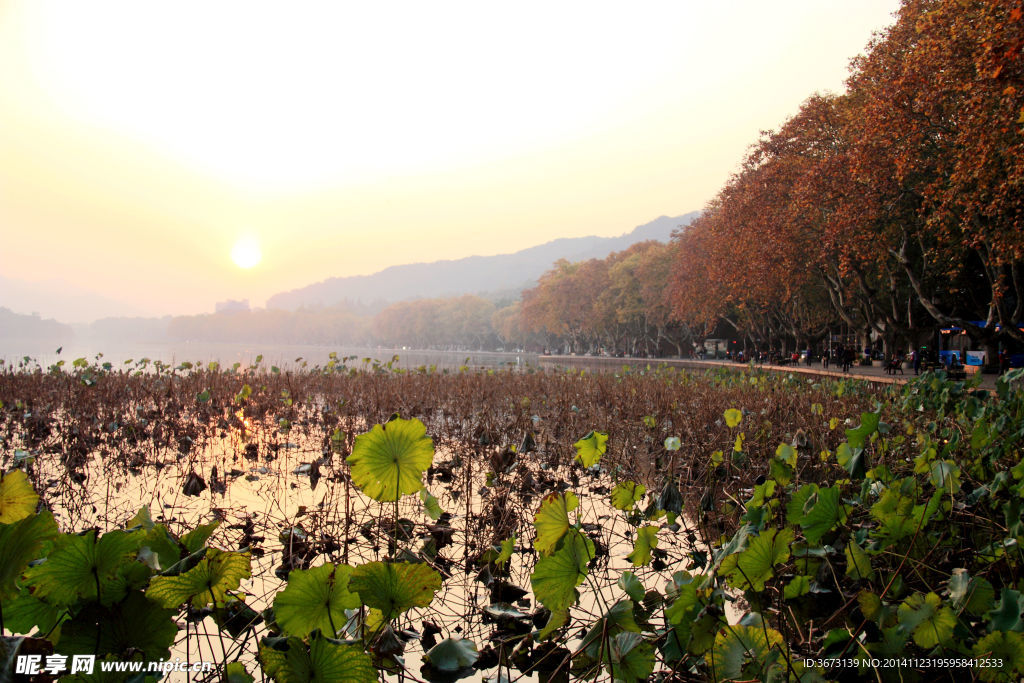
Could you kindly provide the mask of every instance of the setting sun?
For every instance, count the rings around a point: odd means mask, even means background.
[[[231,251],[230,255],[233,262],[239,267],[244,269],[248,269],[253,267],[260,263],[262,255],[259,243],[257,239],[251,236],[243,236],[237,240]]]

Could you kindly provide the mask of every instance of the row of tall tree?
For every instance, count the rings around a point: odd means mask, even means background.
[[[815,342],[842,323],[895,349],[928,337],[937,326],[959,326],[992,351],[1000,338],[1024,339],[1017,325],[1024,319],[1024,79],[1024,26],[1020,1],[905,0],[893,26],[872,41],[865,55],[853,60],[845,93],[813,96],[781,129],[764,134],[732,178],[689,230],[675,237],[676,257],[668,288],[677,318],[705,328],[723,320],[751,340],[791,337],[801,344]]]
[[[562,259],[541,277],[536,287],[524,292],[519,313],[521,331],[542,338],[544,347],[575,352],[600,351],[633,355],[683,355],[691,350],[692,336],[691,329],[671,314],[671,302],[664,293],[674,258],[674,247],[655,241],[646,241],[604,258],[572,263]]]
[[[887,351],[905,349],[931,338],[939,326],[960,326],[994,358],[999,340],[1024,341],[1018,326],[1024,319],[1024,32],[1021,1],[905,0],[891,29],[876,35],[863,55],[853,60],[845,93],[813,96],[779,130],[763,133],[735,174],[688,229],[676,233],[671,245],[643,244],[604,260],[557,264],[522,298],[522,327],[575,351],[598,347],[651,352],[668,343],[679,347],[691,336],[706,336],[722,325],[757,347],[823,345],[829,334],[843,329],[882,343]]]

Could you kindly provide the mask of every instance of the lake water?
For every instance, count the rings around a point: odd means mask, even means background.
[[[189,449],[151,449],[141,445],[127,467],[110,455],[89,459],[82,485],[70,484],[58,461],[41,455],[34,464],[41,495],[52,505],[59,523],[65,530],[120,528],[140,507],[148,507],[154,519],[182,532],[215,518],[222,521],[211,545],[230,548],[243,546],[253,548],[252,577],[241,584],[249,605],[258,610],[271,606],[289,565],[299,568],[322,562],[325,553],[352,564],[382,559],[388,549],[391,505],[372,502],[348,482],[342,456],[323,449],[326,434],[310,428],[281,434],[271,422],[246,429],[212,427]],[[428,488],[452,517],[447,527],[451,543],[444,585],[429,608],[410,611],[398,620],[398,627],[422,634],[428,622],[437,625],[445,636],[471,638],[479,647],[512,648],[519,642],[481,617],[481,610],[495,600],[493,590],[479,580],[472,558],[484,550],[486,520],[497,514],[512,516],[510,531],[519,539],[511,564],[509,583],[525,588],[525,595],[511,606],[530,616],[538,606],[529,588],[534,556],[524,551],[531,535],[533,515],[543,491],[518,486],[521,475],[563,481],[571,478],[569,470],[544,470],[524,461],[504,485],[488,486],[485,465],[479,461],[467,471],[474,449],[439,450],[435,458],[440,478],[428,477]],[[581,497],[580,518],[603,551],[574,612],[575,625],[591,622],[623,596],[613,583],[626,569],[638,572],[651,586],[662,587],[678,564],[672,562],[660,571],[634,568],[625,558],[633,546],[625,516],[608,505],[607,494],[614,481],[588,473],[572,486]],[[209,618],[179,621],[181,632],[171,654],[191,662],[221,660],[217,626]],[[413,536],[401,544],[412,552],[438,532],[425,517],[417,496],[406,496],[397,510],[401,517],[417,521]],[[255,639],[227,640],[228,659],[238,658],[255,672]],[[409,675],[419,674],[423,648],[414,640],[408,646],[405,659]],[[181,484],[193,473],[203,476],[208,486],[194,495],[184,495]],[[661,544],[676,558],[686,555],[679,536],[669,534]],[[547,681],[548,676],[513,672],[513,681]],[[318,462],[321,479],[314,488],[307,467]],[[494,668],[471,675],[470,680],[480,680]],[[579,636],[569,636],[568,646],[579,646]],[[303,551],[289,552],[293,540]]]
[[[146,358],[176,365],[184,361],[206,363],[216,361],[225,366],[238,362],[244,367],[251,365],[259,355],[263,356],[263,366],[275,365],[282,368],[297,368],[304,361],[310,366],[327,364],[330,353],[336,352],[339,358],[355,355],[361,360],[367,357],[384,363],[398,357],[393,367],[414,369],[422,365],[451,369],[463,366],[493,368],[536,366],[538,355],[530,353],[509,353],[478,351],[449,351],[398,349],[379,347],[351,347],[304,345],[217,343],[213,342],[119,343],[115,341],[93,342],[79,341],[65,345],[57,355],[57,345],[0,337],[0,358],[14,364],[29,356],[45,368],[61,359],[69,363],[80,356],[92,360],[101,352],[104,360],[118,366],[129,360],[137,361]]]

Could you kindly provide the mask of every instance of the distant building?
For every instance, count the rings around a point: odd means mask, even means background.
[[[243,299],[241,300],[228,300],[215,303],[215,313],[227,313],[246,312],[250,311],[249,299]]]

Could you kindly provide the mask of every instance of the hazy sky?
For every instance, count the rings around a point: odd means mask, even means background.
[[[458,3],[65,2],[0,0],[0,279],[39,282],[62,281],[109,299],[105,312],[180,313],[212,310],[214,301],[246,297],[259,305],[271,294],[333,276],[366,274],[394,264],[514,251],[558,237],[620,234],[654,218],[699,209],[719,189],[761,129],[776,127],[814,91],[841,90],[849,59],[862,51],[872,32],[891,24],[896,0],[619,3],[570,2]],[[245,270],[231,260],[239,239],[243,263],[258,246],[263,261]],[[27,313],[20,301],[0,299],[0,304]]]

